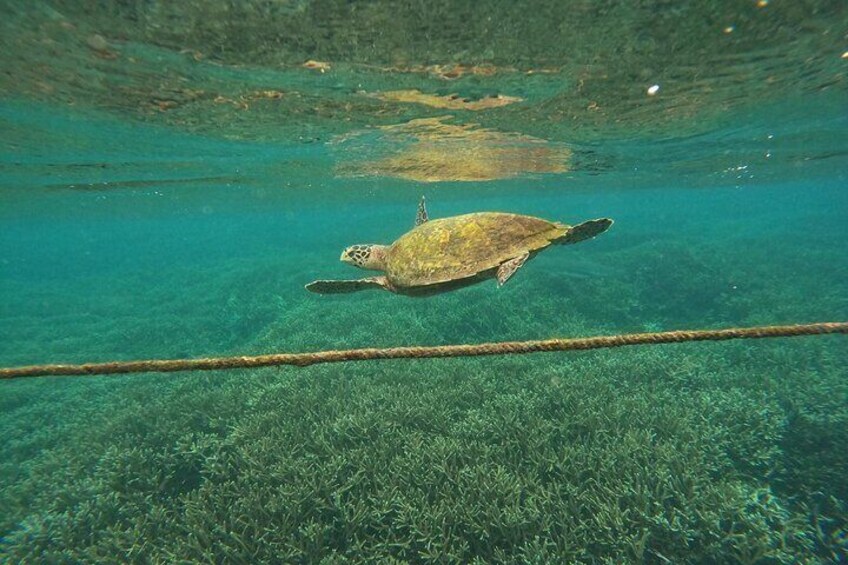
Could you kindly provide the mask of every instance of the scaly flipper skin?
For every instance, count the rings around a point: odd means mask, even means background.
[[[415,226],[418,226],[428,221],[428,214],[426,208],[425,196],[422,196],[418,208],[415,222]]]
[[[571,244],[576,243],[593,238],[607,230],[613,224],[613,220],[606,218],[590,220],[577,225],[570,228],[568,232],[562,237],[555,242],[559,244]]]
[[[304,287],[311,292],[322,294],[345,294],[370,289],[378,289],[394,291],[384,276],[366,278],[350,280],[316,280]]]
[[[524,254],[511,260],[505,262],[499,266],[496,273],[496,277],[498,282],[498,287],[502,286],[527,260],[530,254],[525,252]]]

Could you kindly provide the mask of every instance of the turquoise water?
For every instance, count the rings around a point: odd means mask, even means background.
[[[10,9],[0,126],[0,366],[202,357],[379,346],[446,344],[844,320],[848,318],[848,151],[845,68],[837,42],[823,55],[821,27],[845,20],[845,8],[823,2],[803,25],[791,8],[774,9],[772,24],[756,23],[754,6],[734,12],[708,2],[717,41],[746,30],[769,44],[749,53],[750,37],[711,57],[688,49],[678,34],[703,28],[704,13],[673,12],[683,28],[645,40],[644,13],[580,9],[581,37],[600,42],[569,59],[539,38],[509,44],[509,35],[543,23],[534,16],[507,26],[507,15],[492,7],[493,27],[458,35],[453,23],[433,28],[428,52],[417,28],[391,57],[382,37],[372,50],[345,50],[347,27],[386,17],[378,8],[355,22],[335,18],[340,8],[293,1],[262,16],[290,21],[316,13],[315,29],[329,29],[322,44],[308,27],[270,50],[266,35],[205,35],[223,3],[208,2],[208,23],[186,2],[183,32],[171,27],[164,8],[59,9],[48,2]],[[842,335],[469,359],[391,361],[185,374],[4,380],[0,397],[0,559],[12,563],[278,563],[345,562],[816,563],[846,560],[848,517],[848,343]],[[353,243],[389,243],[412,227],[422,194],[432,219],[479,211],[509,211],[574,224],[597,216],[614,218],[614,227],[594,240],[541,252],[500,289],[491,280],[447,294],[414,298],[378,291],[321,297],[303,289],[312,279],[361,277],[337,257]],[[522,102],[480,111],[381,101],[363,94],[404,89],[483,100],[495,93],[522,97]],[[645,52],[624,50],[620,57],[645,64],[636,84],[601,41],[613,24]],[[444,62],[444,48],[458,61],[498,68],[454,79],[409,69]],[[327,72],[301,67],[302,60],[331,58]],[[655,70],[665,45],[676,46],[667,69]],[[423,133],[407,124],[438,118],[441,124]],[[657,95],[645,93],[656,75],[661,84]]]

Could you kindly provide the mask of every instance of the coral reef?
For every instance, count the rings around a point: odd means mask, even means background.
[[[0,505],[3,509],[1,556],[8,561],[129,561],[334,562],[380,561],[794,563],[846,558],[844,477],[848,471],[844,432],[848,423],[843,337],[808,340],[685,345],[602,352],[481,359],[396,362],[198,375],[8,382],[0,399]],[[215,261],[215,275],[198,276],[198,264],[157,274],[157,281],[123,275],[100,283],[117,297],[95,312],[85,333],[76,322],[47,327],[21,317],[14,324],[28,337],[3,350],[4,359],[66,358],[69,350],[105,358],[121,350],[126,356],[201,354],[200,345],[222,352],[478,340],[597,333],[599,328],[634,328],[649,314],[668,327],[772,319],[777,314],[797,319],[814,315],[816,305],[802,299],[819,283],[812,269],[785,286],[782,271],[797,254],[784,248],[787,265],[752,259],[752,249],[711,254],[678,243],[646,246],[634,235],[634,246],[600,240],[569,256],[576,276],[553,272],[541,259],[500,291],[483,286],[424,301],[374,293],[359,300],[319,299],[291,292],[308,273],[286,271],[284,265],[319,263],[317,255]],[[740,281],[753,267],[760,285],[745,299],[715,294],[715,273]],[[805,250],[808,266],[831,261],[834,250]],[[56,306],[81,290],[65,284],[48,299]],[[664,280],[663,297],[686,296],[688,301],[648,300],[659,279]],[[613,272],[589,267],[600,258],[617,266]],[[117,299],[135,288],[134,307]],[[130,311],[158,302],[162,311]],[[517,307],[522,295],[533,295],[533,304]],[[834,306],[824,294],[821,308]]]

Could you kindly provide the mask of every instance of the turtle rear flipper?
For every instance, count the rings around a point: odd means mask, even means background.
[[[415,222],[415,226],[418,226],[422,224],[427,222],[429,218],[427,213],[426,206],[425,197],[422,195],[418,208]]]
[[[385,276],[378,276],[359,279],[349,280],[317,280],[310,283],[304,287],[311,292],[322,294],[339,294],[350,293],[368,289],[375,289],[392,290]]]
[[[503,286],[508,279],[526,262],[531,253],[527,252],[511,260],[505,262],[499,266],[496,272],[496,276],[498,283],[498,287]]]
[[[606,218],[585,221],[575,226],[571,227],[567,233],[555,242],[559,244],[570,244],[577,243],[584,240],[593,238],[607,230],[613,224],[613,220]]]

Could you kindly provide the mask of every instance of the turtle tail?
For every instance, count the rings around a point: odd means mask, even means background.
[[[613,223],[613,219],[605,218],[587,221],[572,227],[561,237],[554,242],[558,244],[571,244],[576,243],[593,238],[607,230]]]

